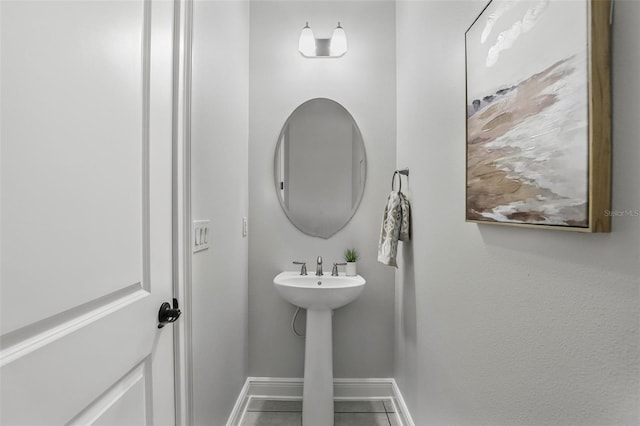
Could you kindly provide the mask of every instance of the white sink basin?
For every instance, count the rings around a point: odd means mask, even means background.
[[[312,310],[331,310],[344,306],[357,298],[364,288],[366,282],[364,278],[358,275],[354,276],[347,276],[343,275],[335,276],[326,273],[322,276],[310,275],[302,275],[298,272],[286,271],[277,275],[273,281],[277,290],[284,299],[297,306]]]

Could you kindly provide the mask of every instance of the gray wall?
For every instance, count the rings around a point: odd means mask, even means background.
[[[192,313],[193,318],[194,421],[196,425],[224,425],[247,376],[247,257],[248,243],[241,233],[241,220],[248,212],[248,144],[249,10],[248,2],[195,0],[194,5],[193,48],[192,155],[192,201],[193,219],[211,219],[211,248],[193,255]]]
[[[395,166],[395,6],[393,2],[285,2],[251,2],[250,71],[249,205],[250,209],[249,281],[249,372],[250,376],[303,377],[304,340],[292,334],[290,324],[295,308],[278,295],[272,283],[273,277],[283,270],[293,270],[292,260],[305,260],[313,272],[316,256],[323,255],[326,270],[332,262],[341,260],[344,249],[355,246],[362,254],[357,271],[367,279],[366,289],[357,301],[336,311],[333,318],[334,377],[388,377],[392,375],[394,271],[375,261],[383,206],[389,191],[390,178]],[[368,174],[364,197],[357,213],[348,225],[328,240],[307,236],[296,229],[288,220],[278,202],[273,180],[273,158],[278,135],[291,112],[304,101],[316,97],[327,97],[341,103],[353,116],[361,130],[367,152]],[[298,38],[307,20],[318,37],[329,37],[338,20],[346,30],[350,50],[341,59],[304,59],[297,50]]]
[[[464,222],[465,196],[464,32],[484,6],[484,1],[409,1],[397,3],[397,164],[411,167],[410,190],[414,216],[414,239],[402,247],[402,260],[397,276],[394,374],[417,425],[492,424],[632,425],[639,422],[640,217],[613,217],[613,233],[602,235],[484,226]],[[640,1],[616,1],[613,35],[613,209],[640,209],[640,156],[638,111],[640,62],[637,43],[640,38]]]

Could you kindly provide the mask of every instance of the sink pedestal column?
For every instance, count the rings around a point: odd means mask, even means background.
[[[331,310],[312,310],[308,309],[306,323],[305,362],[304,369],[303,404],[303,426],[334,426],[333,376],[332,363],[332,319]]]

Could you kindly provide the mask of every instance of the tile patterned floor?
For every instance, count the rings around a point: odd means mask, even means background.
[[[337,400],[334,404],[334,420],[335,426],[399,426],[400,424],[391,399],[378,399],[374,400]],[[302,400],[282,400],[251,398],[240,426],[302,426]]]

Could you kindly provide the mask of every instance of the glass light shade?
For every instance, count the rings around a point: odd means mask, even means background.
[[[315,37],[313,32],[307,23],[303,29],[300,36],[299,41],[299,51],[305,56],[311,57],[316,55]]]
[[[344,30],[338,22],[338,26],[334,30],[331,38],[330,47],[330,56],[341,56],[346,53],[347,49],[347,44],[346,35]]]

